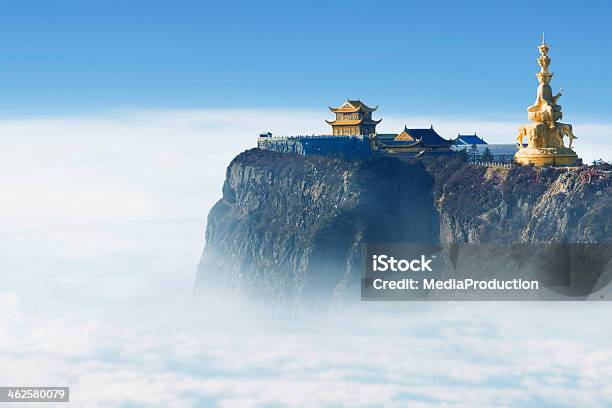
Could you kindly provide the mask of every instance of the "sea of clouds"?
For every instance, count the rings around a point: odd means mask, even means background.
[[[266,130],[282,135],[326,132],[325,113],[273,110],[116,110],[75,117],[0,119],[0,223],[0,385],[70,385],[72,405],[87,407],[132,406],[248,406],[257,405],[306,406],[371,405],[426,406],[609,406],[612,402],[612,330],[606,323],[612,309],[607,303],[531,304],[448,303],[436,305],[368,303],[329,315],[286,316],[234,300],[194,302],[191,297],[193,280],[203,245],[206,213],[220,196],[227,163],[239,152],[254,146],[257,133]],[[517,126],[512,123],[436,118],[389,118],[385,118],[384,128],[391,132],[409,126],[428,126],[432,121],[443,136],[476,131],[490,142],[507,142]],[[576,123],[576,150],[585,160],[612,159],[611,124]]]

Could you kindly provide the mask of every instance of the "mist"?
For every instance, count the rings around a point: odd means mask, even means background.
[[[605,323],[611,311],[607,302],[579,303],[385,303],[371,302],[347,306],[333,313],[313,312],[288,313],[269,305],[255,305],[244,299],[212,293],[195,300],[191,297],[195,274],[203,246],[206,214],[220,197],[226,166],[238,152],[254,147],[257,133],[268,130],[280,134],[325,132],[324,112],[232,110],[143,110],[119,109],[85,116],[0,120],[0,185],[4,193],[0,205],[0,378],[2,385],[71,386],[71,405],[87,407],[130,406],[186,407],[211,405],[226,406],[280,405],[287,406],[369,406],[374,405],[409,406],[607,406],[612,402],[612,347],[607,343],[612,331]],[[577,152],[586,160],[612,158],[608,124],[575,124]],[[439,118],[433,125],[446,137],[476,131],[490,142],[505,142],[506,129],[515,125],[503,122],[475,122]],[[431,118],[385,118],[383,129],[401,128],[406,121],[428,127]]]

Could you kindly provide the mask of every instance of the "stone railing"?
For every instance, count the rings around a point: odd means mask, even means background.
[[[510,168],[517,166],[515,163],[511,163],[493,162],[489,161],[485,162],[477,161],[471,161],[470,163],[477,165],[489,167]]]
[[[286,153],[291,153],[301,155],[317,155],[341,158],[350,160],[357,159],[364,159],[370,157],[371,153],[369,139],[362,136],[303,135],[295,136],[264,136],[257,139],[258,148],[264,150],[268,150]]]

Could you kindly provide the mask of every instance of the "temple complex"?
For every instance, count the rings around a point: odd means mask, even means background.
[[[411,156],[451,154],[453,142],[442,137],[435,131],[433,125],[429,128],[420,128],[408,129],[406,125],[403,130],[397,134],[377,134],[375,137],[375,150],[384,151],[391,154],[401,154]]]
[[[575,152],[571,149],[574,136],[571,125],[559,122],[562,117],[561,106],[556,103],[562,94],[562,90],[554,96],[550,84],[553,74],[548,68],[551,60],[548,55],[549,47],[544,41],[544,35],[539,46],[540,55],[537,60],[541,70],[536,73],[539,84],[535,104],[528,108],[528,117],[531,123],[521,126],[517,137],[519,149],[514,156],[516,162],[520,164],[549,165],[577,165],[579,160]],[[566,135],[569,140],[569,147],[565,147],[563,139]],[[527,138],[527,145],[525,148],[523,138]]]
[[[332,134],[335,136],[370,136],[376,134],[376,125],[383,120],[372,120],[372,112],[376,111],[378,107],[371,108],[358,100],[347,100],[344,104],[337,108],[328,107],[331,111],[337,115],[334,121],[325,121],[332,126]]]
[[[550,83],[554,74],[548,70],[551,60],[548,54],[549,48],[542,35],[542,42],[538,47],[540,54],[537,61],[541,69],[536,74],[539,84],[537,90],[535,103],[527,109],[528,117],[531,122],[520,127],[516,144],[490,144],[476,134],[458,134],[456,139],[447,139],[439,135],[433,128],[410,128],[406,126],[398,133],[378,133],[376,127],[383,119],[373,119],[372,115],[379,107],[371,108],[360,100],[347,99],[340,107],[328,107],[336,115],[335,120],[325,120],[332,128],[331,134],[274,136],[269,132],[261,132],[258,139],[258,148],[302,155],[321,155],[349,159],[366,159],[373,156],[419,157],[460,155],[475,163],[482,162],[486,164],[502,163],[503,164],[569,166],[581,165],[581,161],[571,147],[575,138],[571,125],[560,122],[562,118],[562,108],[557,102],[562,95],[562,91],[554,95]],[[564,146],[564,136],[569,139],[568,147]]]

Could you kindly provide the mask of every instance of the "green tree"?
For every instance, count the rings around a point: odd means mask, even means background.
[[[465,148],[461,149],[456,152],[456,157],[460,160],[464,162],[465,162],[469,161],[468,154]]]
[[[481,159],[484,162],[492,162],[494,161],[494,157],[491,152],[489,148],[488,147],[484,149]]]
[[[481,161],[479,160],[481,159],[478,149],[474,143],[467,152],[468,160],[468,161],[473,162]]]

